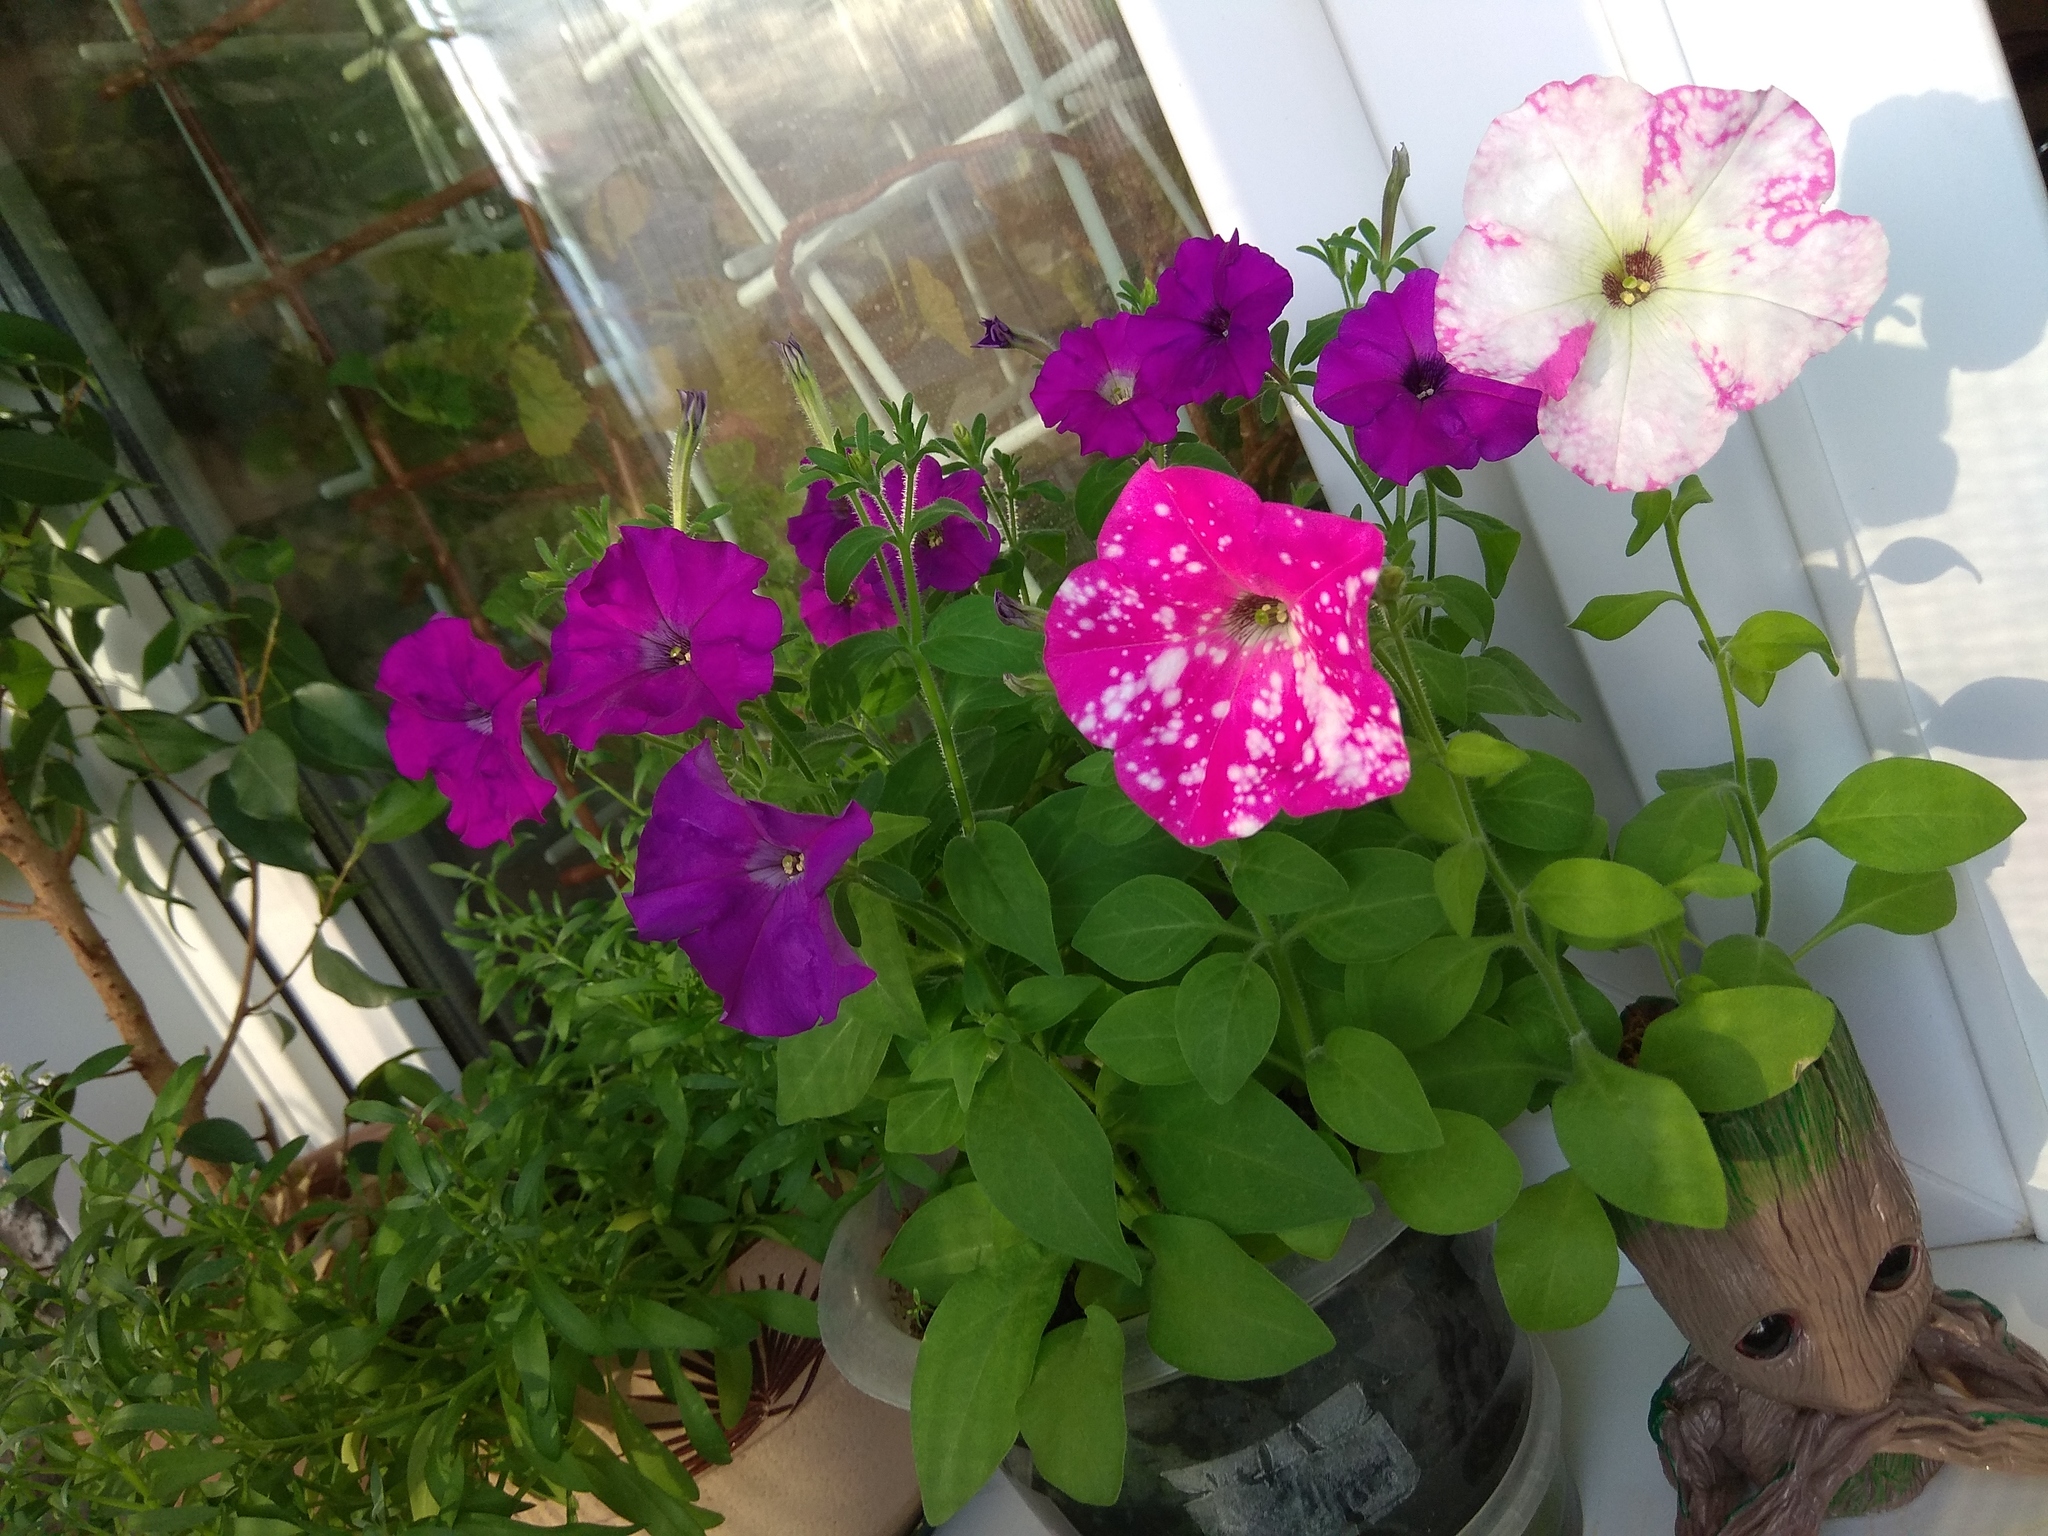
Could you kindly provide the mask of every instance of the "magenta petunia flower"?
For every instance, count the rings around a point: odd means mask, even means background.
[[[823,573],[829,548],[859,523],[849,498],[830,496],[827,481],[813,481],[807,489],[804,508],[788,520],[787,536],[806,574],[798,593],[799,615],[818,645],[829,647],[854,635],[895,625],[898,621],[879,567],[871,562],[858,576],[844,599],[836,604],[829,598]]]
[[[797,1034],[837,1017],[840,1001],[876,979],[842,935],[832,914],[827,885],[872,831],[871,816],[857,801],[837,817],[802,814],[738,797],[726,782],[709,743],[700,743],[671,770],[656,791],[651,815],[639,843],[635,883],[624,899],[643,940],[676,942],[724,1003],[723,1022],[749,1034],[774,1037]]]
[[[739,703],[764,693],[774,678],[772,652],[782,637],[778,605],[756,591],[768,565],[734,544],[694,538],[673,528],[627,526],[595,565],[571,579],[565,597],[566,616],[554,631],[545,692],[538,703],[541,728],[565,735],[581,750],[591,749],[602,734],[679,734],[710,718],[737,728]]]
[[[1265,502],[1234,477],[1205,469],[1144,464],[1118,499],[1098,540],[1099,557],[1069,574],[1046,621],[1045,666],[1061,706],[1089,741],[1114,751],[1117,780],[1131,798],[1181,841],[1195,846],[1252,835],[1278,811],[1304,816],[1395,794],[1407,784],[1409,767],[1393,691],[1370,665],[1367,606],[1383,560],[1383,536],[1371,525],[1325,513]]]
[[[1464,229],[1453,242],[1438,289],[1437,333],[1445,357],[1459,369],[1542,389],[1540,424],[1544,445],[1561,464],[1594,484],[1627,491],[1665,486],[1700,466],[1719,448],[1734,417],[1782,392],[1812,356],[1837,344],[1860,324],[1884,287],[1888,247],[1875,220],[1820,208],[1833,189],[1836,169],[1828,137],[1809,112],[1782,92],[1679,87],[1654,95],[1623,79],[1590,77],[1546,85],[1490,126],[1467,176]]]
[[[1277,260],[1233,235],[1189,238],[1157,280],[1158,301],[1142,315],[1144,343],[1149,347],[1145,380],[1176,405],[1197,402],[1218,395],[1256,396],[1271,358],[1270,328],[1294,293],[1291,275]]]
[[[450,803],[448,826],[465,845],[480,848],[506,839],[517,821],[539,818],[554,796],[555,787],[531,767],[523,748],[523,714],[540,690],[539,664],[517,670],[506,663],[496,646],[478,637],[467,620],[442,614],[394,644],[382,659],[376,687],[393,701],[386,739],[396,768],[409,779],[432,775]]]
[[[888,513],[865,493],[858,493],[858,517],[852,498],[831,496],[824,481],[811,483],[803,510],[789,520],[787,534],[808,575],[799,592],[799,615],[820,645],[831,645],[854,634],[895,625],[898,616],[889,594],[902,595],[900,558],[893,548],[884,549],[881,565],[870,563],[855,581],[844,602],[832,603],[823,581],[826,558],[832,546],[861,520],[877,526],[896,526],[905,518],[905,476],[899,467],[883,474],[882,487]],[[950,499],[969,509],[966,514],[954,514],[916,536],[915,570],[921,589],[965,592],[987,573],[1000,551],[1000,539],[988,520],[982,496],[982,477],[972,469],[943,473],[935,457],[919,461],[910,514],[940,499]]]
[[[1453,369],[1437,349],[1434,325],[1437,273],[1425,268],[1408,273],[1392,292],[1373,292],[1362,307],[1348,312],[1319,359],[1314,401],[1328,416],[1354,428],[1360,457],[1378,474],[1400,486],[1431,467],[1465,468],[1514,455],[1536,435],[1540,392]]]
[[[1121,457],[1141,452],[1148,444],[1171,441],[1178,430],[1177,404],[1151,386],[1141,368],[1150,353],[1144,317],[1118,313],[1065,333],[1041,369],[1030,396],[1046,425],[1077,435],[1082,452]]]

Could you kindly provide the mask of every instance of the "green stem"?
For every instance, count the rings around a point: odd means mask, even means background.
[[[1374,477],[1369,473],[1356,453],[1303,392],[1298,384],[1275,371],[1271,375],[1282,392],[1305,412],[1341,456],[1383,520],[1385,510],[1380,498],[1373,490]]]
[[[936,677],[922,653],[923,625],[920,596],[914,565],[914,540],[899,528],[895,543],[900,555],[905,597],[903,606],[910,651],[927,711],[931,718],[958,811],[963,835],[973,837],[976,824],[948,710]],[[914,479],[906,473],[906,488]],[[906,503],[912,498],[906,490]]]
[[[1438,494],[1434,482],[1426,482],[1425,489],[1427,500],[1428,540],[1428,576],[1433,582],[1437,574],[1439,523]]]
[[[1678,519],[1672,516],[1665,523],[1667,549],[1683,603],[1694,616],[1706,651],[1713,663],[1720,688],[1731,747],[1735,786],[1748,848],[1740,847],[1745,838],[1737,839],[1744,865],[1758,875],[1759,887],[1753,898],[1756,936],[1762,937],[1768,934],[1772,903],[1770,868],[1772,852],[1765,841],[1750,785],[1748,762],[1730,661],[1693,587],[1682,556]]]
[[[1266,916],[1254,914],[1258,932],[1270,957],[1278,981],[1284,1009],[1294,1037],[1301,1067],[1304,1073],[1318,1044],[1297,977],[1283,940]]]

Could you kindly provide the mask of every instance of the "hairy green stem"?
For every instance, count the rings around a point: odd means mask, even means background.
[[[1257,930],[1272,961],[1272,967],[1277,978],[1284,1008],[1304,1073],[1318,1044],[1296,973],[1286,949],[1284,940],[1266,916],[1253,914]]]
[[[1372,490],[1374,478],[1366,468],[1350,444],[1346,442],[1297,384],[1276,370],[1269,373],[1283,394],[1303,410],[1342,457],[1384,522],[1385,509],[1379,495]]]
[[[904,621],[908,632],[909,648],[927,711],[931,718],[957,808],[963,835],[971,838],[977,828],[950,717],[937,678],[922,653],[923,623],[920,598],[914,563],[914,539],[907,534],[909,503],[914,499],[913,476],[906,474],[906,516],[897,530],[895,544],[899,552],[904,584]]]
[[[1767,937],[1772,905],[1770,865],[1772,851],[1765,842],[1750,783],[1747,755],[1729,656],[1717,635],[1692,584],[1682,556],[1678,520],[1674,515],[1665,521],[1666,546],[1682,601],[1695,618],[1705,650],[1715,666],[1731,745],[1734,780],[1745,836],[1736,840],[1744,865],[1757,875],[1760,884],[1753,898],[1756,936]]]

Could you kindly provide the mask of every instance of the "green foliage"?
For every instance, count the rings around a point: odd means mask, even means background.
[[[1788,1089],[1807,1065],[1819,1058],[1835,1025],[1836,1013],[1830,1000],[1804,987],[1746,986],[1705,991],[1650,1023],[1637,1061],[1642,1070],[1673,1079],[1702,1112],[1725,1112],[1747,1108]]]
[[[1088,1306],[1082,1318],[1051,1331],[1041,1341],[1031,1383],[1017,1405],[1021,1437],[1032,1450],[1036,1469],[1056,1486],[1083,1503],[1113,1505],[1122,1489],[1127,1439],[1123,1391],[1124,1337],[1117,1320],[1101,1306]]]
[[[1896,874],[1923,874],[1961,863],[1999,844],[2019,826],[2025,815],[2011,798],[1991,782],[1956,764],[1917,758],[1892,758],[1870,763],[1852,772],[1823,802],[1806,831],[1860,864]]]
[[[1254,1380],[1280,1375],[1333,1348],[1335,1338],[1308,1305],[1212,1222],[1184,1216],[1153,1214],[1138,1218],[1135,1229],[1155,1259],[1146,1282],[1148,1344],[1161,1359],[1183,1370],[1220,1380]]]
[[[1441,1108],[1435,1112],[1442,1136],[1436,1147],[1380,1156],[1372,1175],[1394,1213],[1413,1227],[1426,1232],[1459,1233],[1490,1225],[1510,1207],[1521,1189],[1521,1164],[1492,1126],[1471,1114]]]
[[[1619,1270],[1619,1251],[1615,1233],[1600,1199],[1577,1173],[1567,1169],[1521,1191],[1513,1206],[1500,1218],[1494,1240],[1494,1265],[1509,1312],[1522,1327],[1540,1332],[1576,1327],[1598,1316],[1612,1296]]]

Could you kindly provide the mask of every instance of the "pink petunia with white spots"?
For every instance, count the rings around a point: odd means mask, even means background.
[[[1367,607],[1383,561],[1383,536],[1372,526],[1326,513],[1262,502],[1252,489],[1229,475],[1192,467],[1159,469],[1147,463],[1134,475],[1104,524],[1095,558],[1070,574],[1051,605],[1046,626],[1045,666],[1061,705],[1087,740],[1114,751],[1117,780],[1134,801],[1175,837],[1192,846],[1251,836],[1279,812],[1306,816],[1396,794],[1408,783],[1409,767],[1395,696],[1370,662]]]
[[[1835,188],[1835,162],[1827,134],[1809,112],[1781,90],[1743,91],[1684,85],[1654,95],[1625,79],[1591,77],[1546,85],[1491,125],[1468,172],[1462,229],[1438,281],[1436,329],[1444,357],[1461,370],[1542,390],[1539,425],[1544,445],[1560,463],[1589,482],[1622,491],[1671,485],[1717,451],[1735,417],[1782,392],[1809,359],[1853,333],[1884,289],[1889,246],[1877,221],[1820,206]]]

